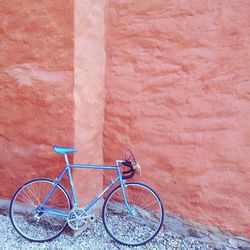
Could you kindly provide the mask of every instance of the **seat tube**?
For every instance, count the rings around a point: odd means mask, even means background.
[[[67,154],[64,154],[65,161],[67,166],[69,165],[68,157]]]

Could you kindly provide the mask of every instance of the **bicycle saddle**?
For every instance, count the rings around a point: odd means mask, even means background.
[[[53,148],[55,152],[62,154],[72,153],[77,152],[77,149],[73,148],[66,148],[55,145],[54,144]]]

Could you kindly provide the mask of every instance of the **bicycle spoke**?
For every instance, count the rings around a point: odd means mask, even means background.
[[[21,192],[21,194],[27,201],[28,202],[33,206],[35,207],[35,204],[34,203],[29,196],[26,190],[23,189],[22,191],[24,194],[24,196]]]
[[[39,205],[39,201],[38,201],[36,196],[35,196],[33,192],[30,188],[31,187],[27,186],[28,191],[31,195],[30,194],[31,199],[32,197],[36,199],[34,200],[38,202]]]

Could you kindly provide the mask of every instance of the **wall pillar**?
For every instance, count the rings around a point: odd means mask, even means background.
[[[74,17],[74,22],[75,26],[74,31],[75,40],[74,57],[74,71],[75,83],[74,88],[75,110],[74,116],[75,126],[75,132],[74,143],[79,152],[74,155],[74,163],[99,164],[103,164],[103,150],[102,146],[103,136],[104,110],[104,93],[105,71],[105,28],[104,21],[105,1],[94,0],[75,0]],[[80,170],[73,171],[73,176],[76,186],[80,204],[81,207],[91,200],[103,186],[103,182],[102,171],[98,170]]]

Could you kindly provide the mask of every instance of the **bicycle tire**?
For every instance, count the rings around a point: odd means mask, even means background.
[[[10,204],[10,208],[9,213],[12,225],[18,233],[26,239],[33,242],[43,242],[51,240],[60,235],[63,231],[67,223],[67,218],[66,214],[71,210],[72,206],[71,200],[69,195],[67,191],[61,184],[57,184],[57,186],[54,192],[46,204],[46,209],[52,209],[52,208],[56,211],[61,211],[65,212],[65,216],[57,216],[44,212],[41,214],[37,217],[38,213],[37,214],[36,209],[44,200],[55,183],[51,179],[45,178],[36,178],[28,181],[18,188],[13,197]]]
[[[125,184],[125,189],[127,200],[129,205],[136,213],[136,215],[131,215],[125,205],[121,186],[116,187],[108,196],[104,203],[102,211],[102,217],[105,229],[114,240],[124,245],[133,246],[137,246],[145,244],[154,238],[158,233],[163,223],[164,215],[164,211],[162,203],[157,193],[150,187],[145,184],[138,182],[129,182]]]

